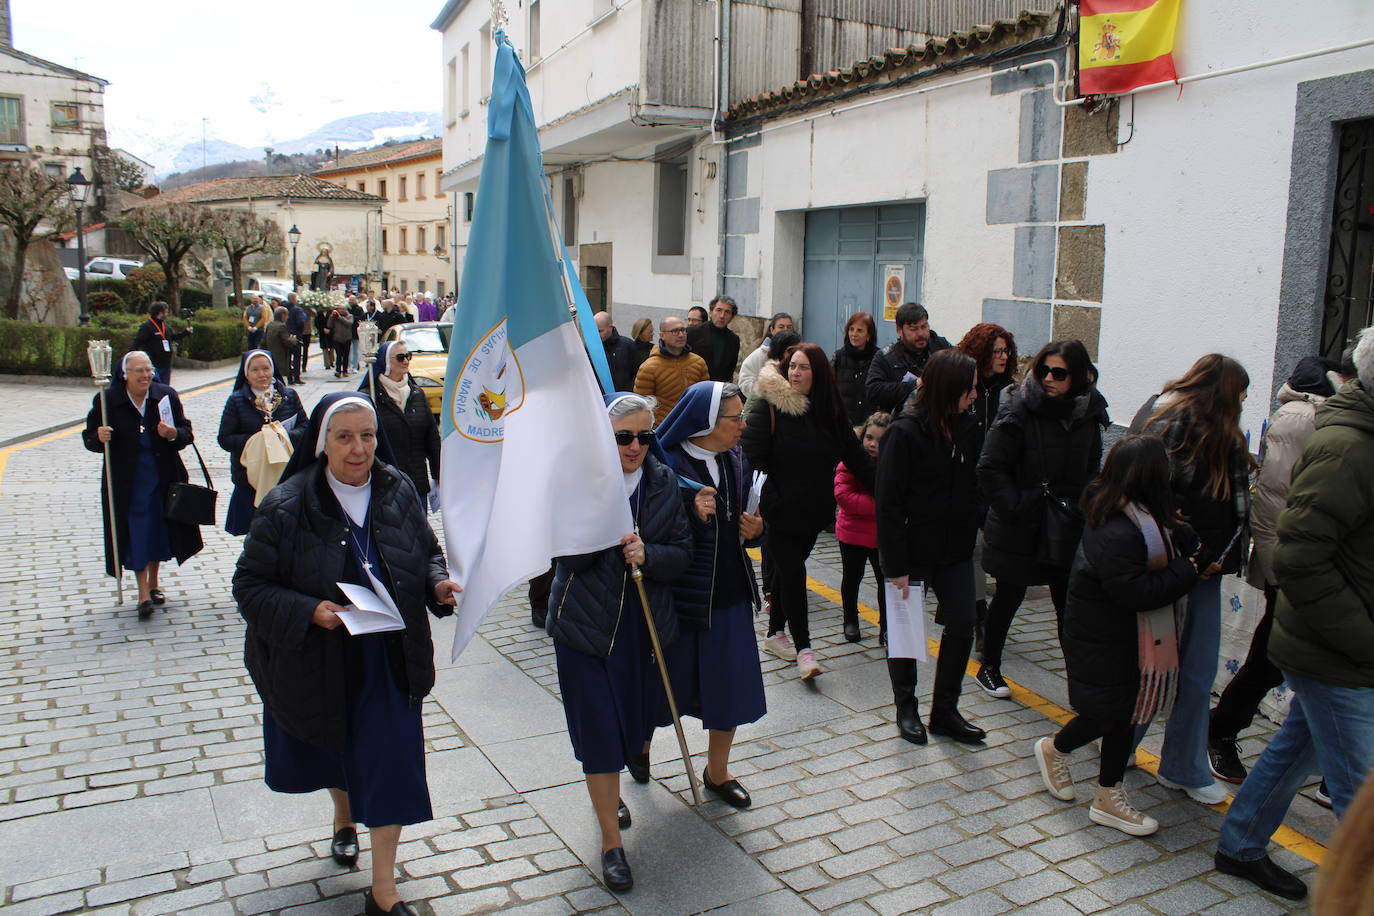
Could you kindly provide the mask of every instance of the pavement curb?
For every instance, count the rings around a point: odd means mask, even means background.
[[[69,420],[61,422],[36,430],[32,430],[10,438],[0,440],[0,449],[8,448],[76,426],[83,424],[85,420],[85,414]],[[233,380],[231,376],[230,378],[204,382],[176,392],[180,395],[186,395]],[[91,389],[93,394],[97,389],[92,385]]]

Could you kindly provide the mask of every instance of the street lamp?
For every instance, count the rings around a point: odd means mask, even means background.
[[[379,345],[379,329],[373,321],[365,319],[357,325],[359,344],[366,365],[370,393],[375,402],[375,379],[372,368]]]
[[[299,229],[293,224],[287,234],[292,250],[292,290],[297,292],[297,247],[300,241],[302,235]]]
[[[78,295],[80,307],[80,325],[88,325],[89,315],[87,301],[87,283],[85,265],[84,235],[82,219],[84,205],[90,192],[91,184],[79,167],[66,179],[70,198],[76,209],[76,232],[78,252]]]

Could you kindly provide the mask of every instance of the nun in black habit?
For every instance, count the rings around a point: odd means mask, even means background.
[[[339,864],[351,867],[358,857],[357,822],[368,825],[372,840],[372,884],[364,899],[366,914],[413,914],[395,887],[395,859],[402,826],[432,819],[425,769],[421,705],[436,680],[428,612],[439,618],[451,614],[459,587],[447,578],[445,559],[412,484],[392,463],[370,399],[361,393],[335,392],[321,399],[281,481],[258,507],[233,578],[233,591],[246,624],[245,662],[264,704],[265,781],[275,791],[302,794],[328,788],[334,804],[332,855]],[[399,624],[386,631],[354,635],[342,622],[349,605],[339,582],[365,587],[388,598],[400,614]]]
[[[298,394],[285,383],[270,353],[262,349],[253,349],[244,354],[232,393],[226,402],[219,426],[218,445],[229,453],[230,472],[233,488],[226,517],[225,528],[230,535],[241,536],[247,534],[253,517],[258,495],[241,460],[245,444],[267,424],[269,412],[272,420],[281,422],[288,434],[305,420],[304,411]]]
[[[121,359],[104,394],[108,416],[102,423],[101,394],[96,394],[82,434],[83,443],[90,452],[103,452],[107,442],[110,447],[110,462],[102,469],[101,498],[106,574],[118,577],[120,567],[134,571],[139,591],[138,619],[147,620],[167,599],[159,584],[160,563],[175,557],[180,565],[202,549],[202,540],[198,527],[165,519],[164,510],[170,483],[187,481],[188,476],[179,452],[193,442],[192,426],[174,389],[154,380],[153,365],[145,352],[134,350]],[[105,477],[111,475],[114,506],[114,530],[119,550],[118,558],[111,540],[111,519]],[[172,424],[162,422],[159,406],[164,402],[170,409]]]

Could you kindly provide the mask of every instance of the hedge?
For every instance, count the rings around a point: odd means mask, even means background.
[[[0,318],[0,373],[83,377],[90,375],[85,345],[92,340],[109,339],[116,360],[130,349],[137,329],[145,317],[126,313],[115,312],[95,315],[90,326],[54,326]],[[216,361],[239,356],[243,351],[246,339],[239,315],[236,311],[206,309],[197,313],[194,333],[177,343],[178,354],[195,360]],[[174,328],[184,328],[185,322],[174,318],[171,323]]]

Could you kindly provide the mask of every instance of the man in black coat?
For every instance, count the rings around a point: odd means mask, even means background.
[[[718,295],[710,302],[709,319],[705,324],[688,326],[688,343],[692,350],[703,358],[707,364],[711,381],[731,382],[734,378],[740,350],[740,338],[727,328],[737,313],[737,306],[734,300],[728,296]]]
[[[308,348],[311,335],[310,330],[311,323],[309,314],[304,307],[299,304],[297,294],[293,292],[288,295],[288,315],[285,325],[296,341],[291,354],[290,374],[292,383],[299,383],[305,371],[308,358]]]
[[[172,365],[172,351],[171,344],[191,334],[193,330],[189,325],[185,330],[179,331],[172,329],[168,322],[168,306],[166,302],[156,301],[149,306],[148,317],[137,329],[132,348],[147,353],[154,369],[156,380],[165,385],[170,385]]]
[[[635,350],[630,340],[620,335],[612,324],[609,313],[603,310],[594,316],[609,367],[614,388],[618,391],[632,391],[636,373],[638,367]]]
[[[909,301],[898,309],[895,318],[898,340],[873,356],[864,385],[871,410],[894,412],[899,411],[915,388],[929,358],[935,352],[951,348],[950,342],[930,329],[928,312],[922,305]]]

